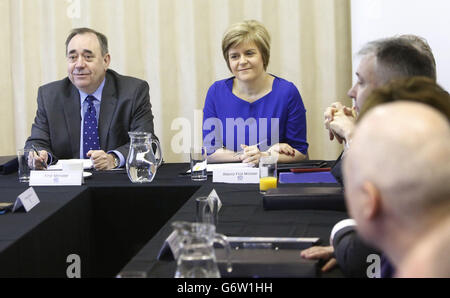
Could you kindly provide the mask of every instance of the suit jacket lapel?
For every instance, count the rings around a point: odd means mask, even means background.
[[[107,71],[106,76],[106,80],[104,88],[102,94],[98,127],[99,131],[100,143],[101,148],[106,151],[108,150],[107,143],[108,145],[108,134],[113,117],[117,102],[115,83],[111,75]]]
[[[80,152],[80,138],[81,114],[80,96],[78,91],[71,83],[68,94],[62,94],[63,98],[63,102],[65,118],[67,127],[68,135],[71,147],[72,154],[75,158],[79,158]]]

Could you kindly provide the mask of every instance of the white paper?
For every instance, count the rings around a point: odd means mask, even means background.
[[[27,213],[28,212],[39,203],[40,203],[40,201],[32,186],[25,191],[17,197],[16,201],[12,210],[12,212],[14,212],[18,210],[22,205]]]
[[[244,184],[259,184],[259,168],[239,168],[237,169],[217,169],[213,171],[213,183],[223,183]]]
[[[219,163],[215,164],[207,164],[207,172],[213,172],[214,170],[221,169],[232,169],[249,168],[253,168],[254,166],[254,164],[250,163]],[[190,173],[191,172],[190,168],[187,172],[188,173]]]
[[[83,169],[91,169],[93,166],[92,160],[90,159],[65,159],[67,160],[61,159],[63,160],[58,160],[58,162],[54,165],[49,166],[48,169],[49,170],[62,170],[63,168],[62,164],[66,162],[75,161],[82,161],[83,163]]]
[[[30,180],[29,185],[32,186],[81,186],[83,181],[83,172],[77,171],[66,172],[64,171],[30,171]]]

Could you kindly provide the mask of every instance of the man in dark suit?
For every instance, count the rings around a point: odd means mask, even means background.
[[[60,159],[82,158],[90,158],[93,162],[94,168],[98,170],[107,170],[124,166],[129,148],[129,131],[144,131],[154,134],[153,119],[149,95],[149,87],[146,81],[120,75],[112,70],[108,70],[111,58],[108,49],[107,39],[104,35],[89,28],[79,28],[71,31],[66,41],[66,53],[68,64],[68,77],[62,80],[50,83],[39,88],[38,93],[38,107],[35,119],[32,127],[31,136],[27,139],[25,147],[30,148],[33,144],[38,150],[40,155],[34,154],[34,163],[37,168],[41,168]]]
[[[375,254],[380,254],[379,250],[371,247],[362,239],[356,234],[356,224],[354,220],[346,219],[336,224],[331,233],[330,242],[333,246],[325,247],[316,246],[302,252],[303,256],[309,258],[331,260],[321,269],[326,271],[333,267],[337,262],[345,275],[352,277],[364,277],[372,275],[367,273],[367,269],[371,267],[367,260],[368,256]],[[381,88],[373,90],[371,94],[367,99],[358,117],[358,121],[364,118],[367,113],[375,107],[384,103],[396,102],[397,101],[419,102],[431,107],[440,112],[450,121],[450,95],[432,79],[424,77],[413,77],[409,78],[401,79],[396,80]],[[393,277],[395,270],[387,255],[382,254],[380,260],[381,265],[379,277]],[[368,164],[372,161],[366,158],[360,160],[362,166]],[[406,135],[411,139],[414,134],[411,128]],[[379,166],[380,174],[384,169],[384,165]],[[389,124],[395,126],[394,122],[390,121]],[[411,156],[405,152],[405,156]],[[362,174],[360,169],[357,173]],[[410,119],[415,119],[415,115]]]
[[[329,130],[330,140],[336,139],[345,145],[345,149],[334,165],[332,173],[340,184],[344,183],[341,167],[346,150],[350,147],[352,134],[355,126],[356,119],[367,98],[374,90],[387,84],[393,80],[415,76],[425,76],[435,81],[436,75],[434,58],[426,42],[418,37],[413,38],[409,36],[376,40],[369,43],[358,52],[361,59],[356,73],[358,82],[348,91],[348,96],[354,100],[354,108],[346,107],[339,102],[333,104],[324,112],[325,126]],[[343,271],[347,276],[358,277],[366,276],[365,268],[367,264],[365,259],[368,254],[376,253],[377,250],[365,244],[354,231],[348,230],[345,226],[341,226],[342,231],[337,230],[335,239],[330,242],[331,246],[323,247],[319,246],[310,248],[301,252],[302,257],[310,259],[320,259],[328,261],[321,271],[328,271],[338,263]]]

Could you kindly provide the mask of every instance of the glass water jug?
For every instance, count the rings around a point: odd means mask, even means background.
[[[214,250],[214,242],[220,243],[225,249],[228,261],[227,264],[227,271],[232,272],[230,257],[230,246],[225,235],[220,234],[216,234],[214,225],[207,223],[173,222],[172,226],[176,232],[178,247],[177,267],[175,275],[175,278],[220,278],[220,271],[219,271]]]
[[[157,169],[161,164],[162,160],[162,155],[159,142],[153,138],[151,133],[143,132],[129,132],[130,140],[130,146],[128,156],[126,162],[126,168],[129,179],[134,183],[149,183],[154,179]],[[155,146],[156,152],[153,151],[153,145]]]

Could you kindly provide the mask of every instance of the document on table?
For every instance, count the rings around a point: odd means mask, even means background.
[[[250,168],[254,167],[254,164],[250,163],[216,163],[214,164],[207,164],[207,172],[212,172],[217,169],[233,169],[246,168]],[[186,173],[190,173],[191,172],[190,168]]]
[[[73,161],[83,161],[83,169],[91,169],[93,166],[92,160],[90,159],[60,159],[62,160],[58,160],[58,162],[54,165],[49,166],[48,169],[49,170],[60,170],[64,169],[62,167],[63,163]]]

